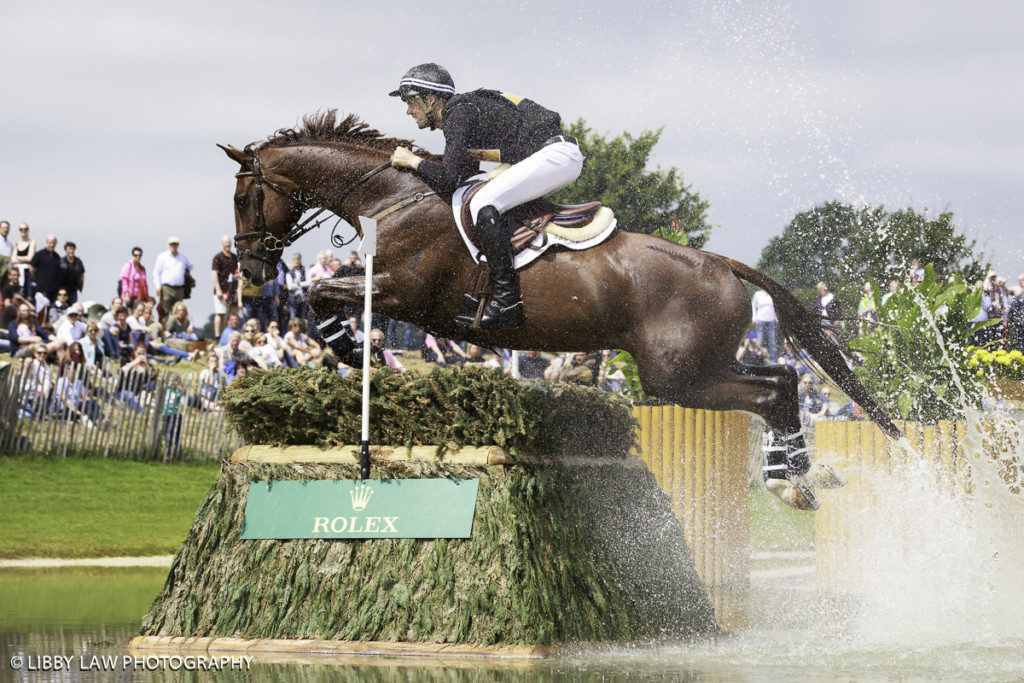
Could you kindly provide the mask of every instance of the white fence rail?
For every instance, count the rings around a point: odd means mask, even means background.
[[[0,371],[0,453],[32,453],[61,456],[84,455],[143,460],[179,461],[192,460],[217,460],[231,453],[239,444],[238,434],[226,433],[224,417],[218,399],[224,385],[203,383],[198,373],[159,372],[154,376],[123,372],[116,363],[108,362],[102,368],[71,364],[58,368],[27,359],[16,361]]]

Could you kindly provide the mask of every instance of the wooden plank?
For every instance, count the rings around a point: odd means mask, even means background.
[[[229,460],[236,462],[295,463],[335,463],[350,464],[359,462],[361,447],[357,445],[340,446],[327,449],[322,449],[316,446],[284,446],[248,445],[236,450]],[[515,459],[505,450],[497,446],[467,447],[454,451],[444,451],[441,458],[437,458],[437,446],[426,445],[407,448],[403,446],[370,446],[371,458],[375,460],[397,461],[418,460],[437,461],[471,465],[503,465],[516,463]]]

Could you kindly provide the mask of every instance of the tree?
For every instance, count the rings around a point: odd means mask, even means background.
[[[882,207],[856,207],[833,201],[796,215],[780,236],[772,238],[762,252],[758,268],[805,300],[815,297],[815,284],[823,280],[837,296],[848,315],[856,310],[864,282],[873,282],[884,290],[889,280],[906,281],[911,259],[918,258],[922,264],[934,263],[936,277],[944,278],[958,273],[967,283],[981,279],[989,264],[984,255],[976,251],[976,241],[967,239],[954,225],[952,212],[946,211],[933,220],[911,208],[888,212]]]
[[[650,154],[659,139],[662,129],[656,131],[644,130],[636,137],[627,132],[613,138],[599,135],[580,118],[566,128],[566,133],[579,140],[581,151],[587,158],[582,174],[573,184],[553,196],[554,201],[571,204],[600,200],[615,212],[619,228],[628,231],[653,234],[660,230],[662,235],[698,248],[705,244],[713,227],[707,220],[708,202],[684,183],[682,173],[677,168],[646,170]],[[678,217],[682,233],[670,234],[674,215]]]

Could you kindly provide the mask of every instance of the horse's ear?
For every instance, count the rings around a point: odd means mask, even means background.
[[[226,147],[217,143],[217,146],[223,150],[229,158],[246,168],[251,168],[251,158],[242,150],[230,145]]]

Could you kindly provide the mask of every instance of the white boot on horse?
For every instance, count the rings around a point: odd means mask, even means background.
[[[831,466],[821,463],[812,463],[801,431],[797,427],[794,431],[776,430],[770,429],[765,432],[763,450],[763,478],[765,487],[787,505],[800,510],[816,510],[821,506],[814,493],[813,488],[837,488],[843,486],[844,482]]]

